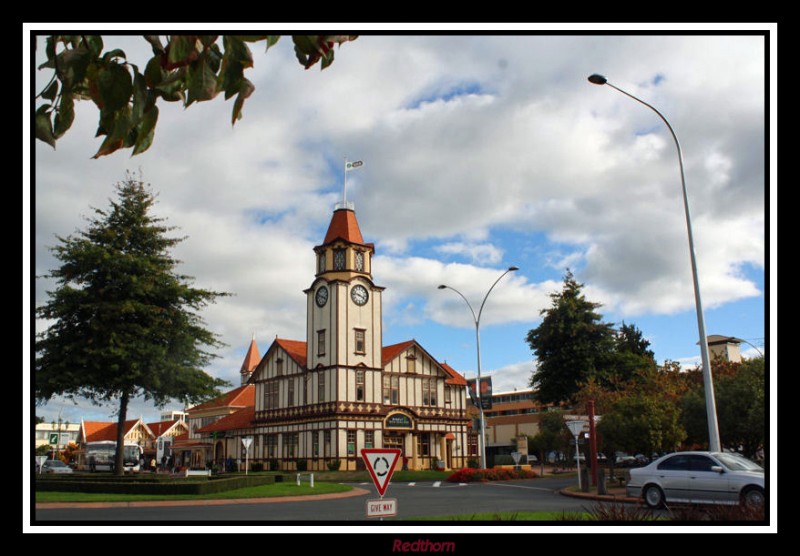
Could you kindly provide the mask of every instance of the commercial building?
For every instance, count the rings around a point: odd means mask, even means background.
[[[375,245],[364,241],[352,206],[342,204],[335,209],[323,242],[314,249],[316,264],[310,286],[303,291],[306,299],[306,341],[276,338],[259,361],[254,339],[242,367],[243,389],[252,389],[255,403],[234,409],[225,399],[188,410],[190,431],[185,444],[195,466],[200,458],[220,465],[229,458],[244,460],[243,438],[252,438],[248,459],[288,469],[322,470],[337,461],[342,469],[362,468],[361,448],[397,448],[402,451],[404,464],[413,469],[465,467],[477,443],[469,441],[470,419],[467,413],[465,377],[426,351],[415,339],[384,347],[382,323],[382,287],[373,282],[372,267]],[[185,446],[176,441],[175,449]]]

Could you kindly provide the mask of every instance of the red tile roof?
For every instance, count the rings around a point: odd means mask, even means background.
[[[414,339],[409,341],[403,342],[400,343],[382,347],[382,366],[384,367],[393,359],[399,354],[406,349],[412,345],[416,343]]]
[[[117,441],[117,422],[111,422],[83,421],[84,437],[84,442],[105,441]],[[135,420],[126,420],[123,427],[124,435],[128,433],[139,422],[139,418]]]
[[[249,384],[237,388],[221,395],[212,400],[191,408],[191,411],[203,410],[222,407],[239,407],[254,406],[255,402],[255,385]]]
[[[222,431],[251,428],[255,417],[255,407],[247,407],[229,415],[224,417],[213,423],[200,428],[195,432],[202,433],[209,433],[217,431]]]
[[[299,341],[276,338],[275,343],[281,347],[297,364],[304,368],[306,367],[307,361],[307,343],[303,341]]]
[[[240,372],[246,372],[251,373],[255,369],[259,362],[260,358],[257,345],[254,338],[253,338],[244,359]]]
[[[363,245],[364,243],[355,215],[354,211],[347,209],[337,209],[334,213],[324,240],[323,246],[339,239],[341,239],[350,243],[354,243]]]
[[[459,385],[466,386],[467,384],[465,377],[456,371],[446,363],[441,363],[442,367],[449,376],[450,374],[450,378],[446,379],[446,383],[449,384]]]
[[[156,437],[160,436],[168,431],[180,421],[176,420],[170,420],[168,421],[164,421],[152,423],[147,423],[148,428],[154,433]]]

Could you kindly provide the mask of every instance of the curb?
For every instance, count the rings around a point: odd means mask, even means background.
[[[563,489],[558,492],[564,496],[576,498],[581,498],[606,502],[637,503],[641,502],[639,498],[630,497],[626,495],[616,495],[614,494],[600,495],[587,492],[577,492],[567,489]]]

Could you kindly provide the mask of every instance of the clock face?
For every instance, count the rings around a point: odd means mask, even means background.
[[[369,294],[365,287],[357,285],[351,289],[351,297],[356,305],[363,306],[368,300]]]
[[[355,262],[356,270],[360,272],[364,272],[364,256],[363,252],[358,251],[360,252],[356,252],[355,257]]]
[[[329,293],[327,287],[321,286],[317,291],[315,297],[315,301],[318,307],[322,307],[325,305],[328,299],[328,295]]]

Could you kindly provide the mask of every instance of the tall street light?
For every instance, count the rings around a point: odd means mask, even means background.
[[[484,414],[481,396],[481,367],[480,344],[480,336],[479,331],[481,315],[485,304],[491,292],[500,280],[508,273],[519,270],[517,266],[511,266],[498,278],[490,288],[483,300],[476,316],[472,306],[463,294],[456,289],[443,284],[438,286],[438,289],[449,289],[457,293],[466,303],[472,314],[475,325],[476,335],[477,367],[477,382],[476,386],[478,396],[479,420],[479,448],[482,468],[486,468],[485,447],[485,437]]]
[[[674,140],[677,149],[688,237],[699,335],[699,342],[701,349],[702,367],[709,434],[709,451],[721,451],[717,415],[704,318],[701,300],[690,214],[686,186],[682,153],[678,139],[672,127],[668,121],[656,108],[633,95],[613,85],[602,75],[594,74],[587,78],[594,85],[607,85],[649,108],[657,114],[667,126]]]

